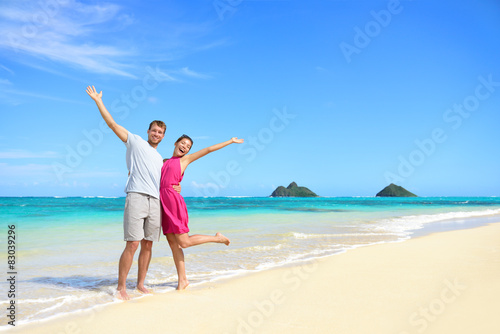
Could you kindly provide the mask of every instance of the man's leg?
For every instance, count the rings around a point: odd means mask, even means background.
[[[149,290],[144,287],[144,284],[149,265],[151,260],[152,254],[152,248],[153,242],[148,240],[143,239],[141,242],[141,248],[138,260],[138,272],[137,289],[143,293],[150,293]]]
[[[141,241],[141,248],[138,260],[138,270],[137,289],[143,293],[150,293],[150,291],[145,288],[144,284],[152,255],[152,251],[153,241],[158,241],[161,234],[161,207],[160,200],[151,196],[146,195],[147,203],[146,209],[147,214],[143,226],[143,231],[144,237]]]
[[[127,241],[126,246],[120,258],[119,265],[119,274],[117,291],[119,292],[118,298],[125,300],[129,300],[130,299],[126,291],[126,280],[132,264],[134,255],[139,245],[139,241]]]

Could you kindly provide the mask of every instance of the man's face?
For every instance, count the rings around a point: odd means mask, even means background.
[[[160,127],[155,124],[153,124],[150,130],[147,131],[148,135],[148,142],[152,145],[157,145],[161,142],[164,137],[165,133],[164,134],[164,129]]]

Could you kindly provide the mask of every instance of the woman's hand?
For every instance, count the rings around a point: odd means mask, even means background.
[[[244,139],[239,139],[236,137],[232,137],[234,138],[231,138],[232,143],[236,143],[240,144],[244,142]]]

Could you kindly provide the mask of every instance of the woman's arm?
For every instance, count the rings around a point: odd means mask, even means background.
[[[218,144],[216,144],[200,150],[194,153],[186,155],[185,156],[181,158],[181,172],[184,173],[184,171],[187,167],[189,164],[206,155],[213,152],[225,147],[233,143],[237,143],[240,144],[244,142],[244,140],[243,139],[239,139],[236,137],[234,137],[229,140]]]

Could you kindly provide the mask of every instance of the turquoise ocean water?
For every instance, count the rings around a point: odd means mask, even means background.
[[[202,284],[220,278],[243,274],[335,254],[357,247],[376,243],[402,241],[429,232],[472,227],[500,220],[500,198],[492,197],[455,198],[451,197],[435,198],[272,198],[186,198],[189,212],[191,234],[213,234],[220,231],[231,239],[231,245],[208,244],[185,249],[187,274],[191,284]],[[0,257],[5,278],[1,280],[0,307],[5,310],[9,303],[7,243],[9,226],[14,226],[16,246],[16,325],[53,317],[66,313],[119,301],[114,298],[117,281],[117,264],[124,246],[122,220],[125,198],[24,198],[0,198],[0,212],[2,247]],[[156,293],[164,293],[175,289],[177,283],[175,269],[168,244],[164,238],[153,246],[153,257],[145,284]],[[134,262],[127,283],[133,298],[141,296],[134,289],[138,264]],[[1,316],[0,329],[6,329],[8,318]]]

